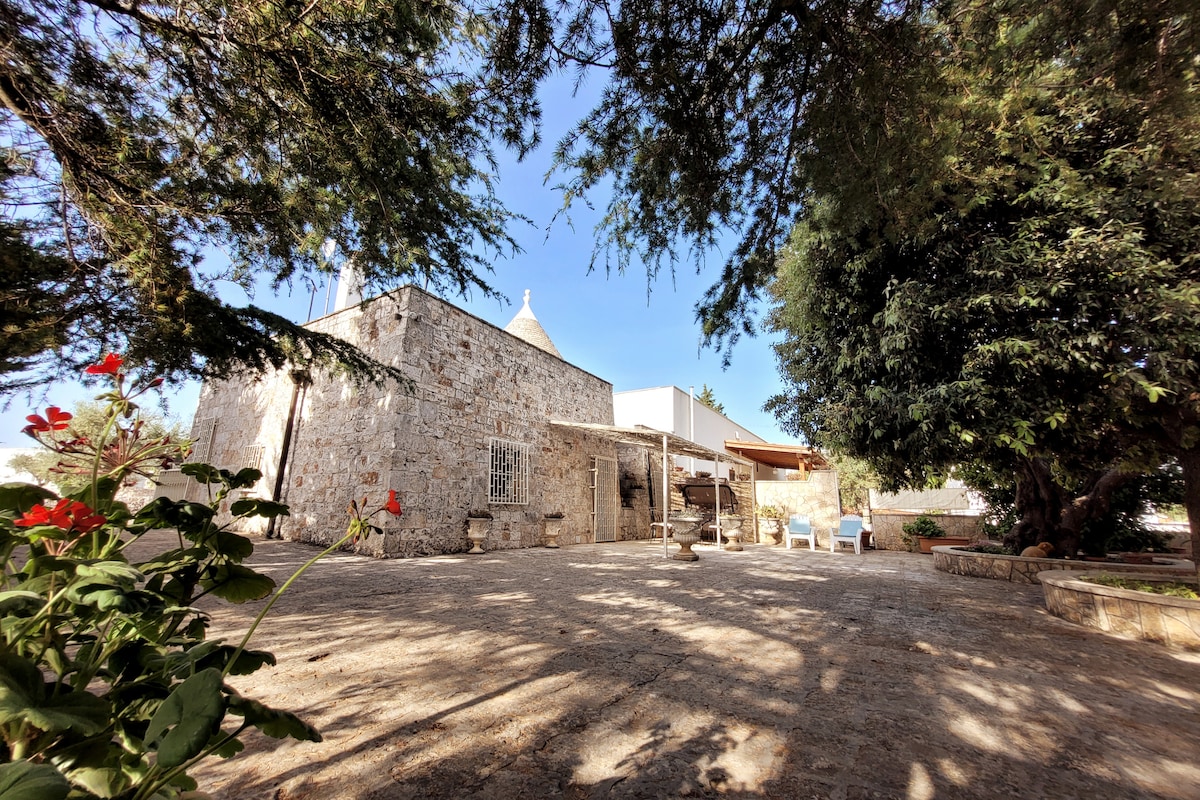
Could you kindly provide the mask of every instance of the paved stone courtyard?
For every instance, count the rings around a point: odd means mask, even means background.
[[[755,546],[734,554],[699,545],[699,563],[665,561],[661,543],[622,543],[385,561],[339,553],[316,565],[276,606],[254,643],[278,656],[280,666],[234,681],[247,695],[299,712],[325,734],[319,745],[250,737],[246,753],[197,772],[204,789],[222,798],[621,798],[1200,798],[1200,655],[1116,639],[1071,625],[1045,612],[1040,588],[936,573],[931,557],[897,552],[838,553]],[[281,582],[316,551],[290,542],[260,541],[252,563]],[[216,612],[217,627],[233,638],[261,605]]]

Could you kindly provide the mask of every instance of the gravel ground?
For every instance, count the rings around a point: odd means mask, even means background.
[[[934,572],[931,557],[894,552],[826,553],[752,545],[739,554],[699,546],[700,562],[664,560],[661,543],[622,543],[385,561],[339,553],[316,565],[277,604],[253,643],[276,654],[280,665],[234,681],[240,692],[298,713],[323,731],[319,745],[249,736],[245,753],[194,772],[213,797],[293,800],[435,798],[913,798],[1200,798],[1200,654],[1116,639],[1060,621],[1044,611],[1041,589]],[[281,582],[315,551],[290,542],[260,541],[252,563]],[[216,610],[215,629],[233,639],[262,605]]]

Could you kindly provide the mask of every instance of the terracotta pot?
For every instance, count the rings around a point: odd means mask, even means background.
[[[921,553],[930,554],[933,546],[965,546],[969,544],[970,540],[965,537],[918,537],[919,549]]]

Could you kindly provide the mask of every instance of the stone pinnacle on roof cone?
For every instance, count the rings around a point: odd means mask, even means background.
[[[517,337],[540,349],[557,357],[563,358],[542,327],[533,313],[530,306],[530,290],[526,289],[524,295],[524,304],[522,308],[504,329],[508,333]]]

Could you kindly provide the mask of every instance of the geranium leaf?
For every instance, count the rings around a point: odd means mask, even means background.
[[[161,767],[170,768],[183,764],[200,753],[219,726],[225,714],[225,704],[222,692],[222,675],[217,669],[205,669],[176,686],[154,715],[146,732],[146,744],[158,752],[158,763]]]
[[[207,484],[220,483],[222,479],[220,472],[217,468],[207,464],[194,462],[183,464],[180,469],[183,474],[191,477],[201,483]]]
[[[255,726],[264,734],[273,738],[282,738],[289,737],[302,741],[318,742],[322,740],[320,733],[313,727],[292,713],[273,709],[255,700],[244,698],[235,693],[230,699],[229,712],[245,717],[248,724]]]
[[[218,530],[214,535],[206,539],[206,543],[217,553],[228,558],[233,561],[239,562],[253,554],[254,546],[251,540],[244,536],[224,530]]]
[[[229,476],[228,481],[230,490],[253,487],[262,477],[262,472],[255,468],[246,467],[240,470],[235,474]]]
[[[31,660],[12,655],[0,656],[0,724],[22,721],[44,732],[53,733],[71,731],[87,736],[105,729],[112,712],[109,703],[85,691],[71,691],[47,697],[46,685],[41,672]]]
[[[253,516],[270,518],[289,515],[289,511],[286,505],[267,500],[252,498],[242,498],[231,505],[230,512],[236,516]]]
[[[42,606],[45,602],[41,595],[34,592],[17,590],[0,592],[0,615],[11,615],[24,616],[35,611]]]
[[[209,577],[202,581],[202,585],[214,595],[234,603],[240,603],[263,598],[272,592],[276,585],[274,580],[247,567],[236,564],[224,564],[217,567]]]
[[[55,494],[41,487],[32,484],[13,482],[0,484],[0,511],[11,512],[18,514],[23,514],[31,509],[34,505],[57,499]]]
[[[25,761],[0,764],[0,800],[64,800],[70,790],[70,785],[66,778],[53,767],[47,764],[35,764]]]

